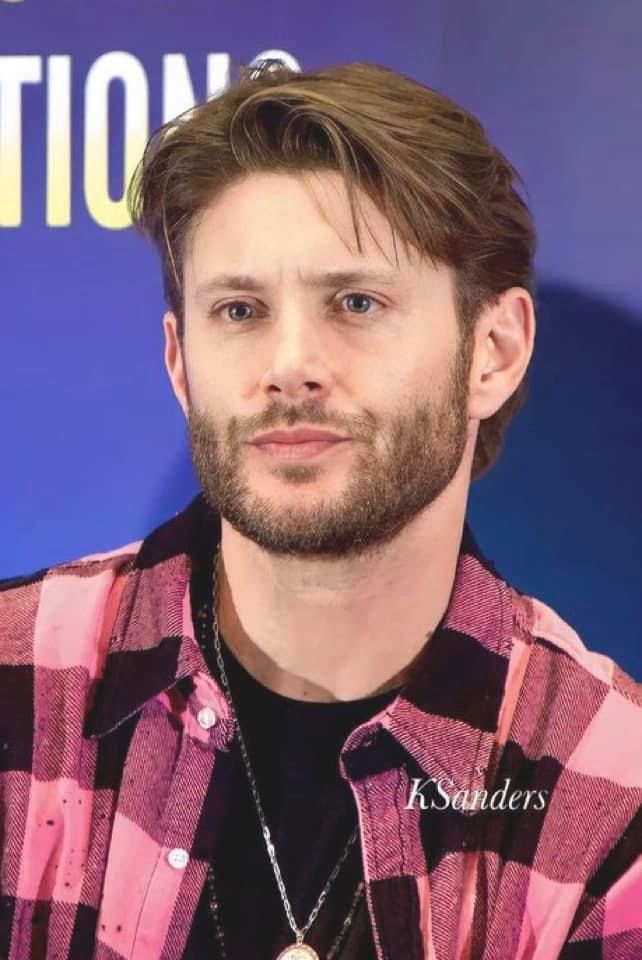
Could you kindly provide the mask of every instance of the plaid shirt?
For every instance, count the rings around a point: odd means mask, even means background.
[[[642,689],[608,657],[587,650],[575,632],[549,607],[509,586],[481,553],[466,522],[449,607],[397,699],[348,735],[338,765],[351,788],[357,809],[369,914],[379,960],[532,960],[642,957]],[[220,536],[220,519],[208,511],[200,494],[185,509],[141,541],[0,583],[0,957],[57,960],[180,960],[199,899],[214,835],[224,827],[224,805],[216,790],[217,757],[229,749],[235,733],[224,695],[207,668],[195,636],[189,587],[195,537],[211,521],[212,547]],[[533,791],[530,804],[501,809],[499,792],[508,779],[509,791]]]

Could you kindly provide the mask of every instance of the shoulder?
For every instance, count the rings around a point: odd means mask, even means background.
[[[625,671],[614,659],[603,653],[588,648],[576,630],[553,609],[538,598],[519,595],[519,602],[529,608],[528,628],[522,635],[523,643],[517,644],[515,668],[521,680],[514,710],[511,734],[531,759],[547,756],[558,761],[560,765],[590,778],[598,777],[623,787],[642,788],[642,685]]]
[[[602,652],[588,648],[577,631],[552,608],[538,598],[530,597],[533,612],[532,629],[533,641],[542,651],[546,650],[551,658],[555,657],[575,675],[578,681],[584,680],[588,685],[600,684],[626,699],[639,709],[639,714],[642,719],[642,684],[626,672],[613,658]]]
[[[208,546],[220,539],[220,516],[208,507],[202,495],[198,493],[185,507],[149,531],[144,538],[131,541],[104,552],[90,554],[16,577],[0,580],[0,666],[7,665],[85,667],[93,675],[96,668],[96,653],[112,649],[111,639],[119,651],[136,650],[149,644],[151,637],[161,638],[181,631],[185,614],[193,559],[201,541]]]
[[[43,638],[48,636],[48,647],[55,636],[58,649],[67,644],[78,644],[78,653],[82,660],[80,648],[84,647],[90,639],[96,640],[100,630],[100,623],[116,584],[126,580],[133,568],[143,541],[139,539],[104,552],[90,554],[8,578],[0,579],[0,665],[38,665]]]
[[[634,865],[642,849],[642,686],[606,654],[588,648],[576,630],[543,601],[514,592],[514,636],[508,673],[512,676],[504,726],[502,773],[534,789],[544,805],[540,821],[528,823],[535,841],[532,847],[532,902],[548,902],[554,886],[588,890],[585,911],[588,935],[601,928],[605,908],[602,897],[608,893],[609,911],[626,910],[633,886],[640,883]]]

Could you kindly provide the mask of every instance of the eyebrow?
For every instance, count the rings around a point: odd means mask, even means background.
[[[319,290],[337,287],[370,283],[391,288],[399,285],[400,278],[397,272],[360,270],[339,270],[320,273],[302,275],[304,285],[311,289]],[[251,275],[241,274],[218,273],[197,287],[196,294],[197,300],[205,299],[218,291],[243,289],[255,292],[261,292],[267,285]]]

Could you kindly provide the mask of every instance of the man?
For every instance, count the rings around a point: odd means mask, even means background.
[[[152,137],[130,197],[135,221],[160,250],[168,308],[164,318],[165,366],[186,419],[201,493],[181,512],[140,541],[4,583],[0,594],[3,842],[0,954],[10,958],[175,958],[387,960],[630,957],[642,955],[642,689],[606,656],[591,652],[553,609],[511,587],[482,554],[464,517],[470,483],[496,461],[507,425],[523,399],[535,328],[532,292],[533,227],[510,166],[472,116],[432,90],[381,66],[352,64],[305,75],[262,69]]]

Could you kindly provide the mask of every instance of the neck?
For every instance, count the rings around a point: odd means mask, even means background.
[[[372,555],[329,562],[295,557],[274,557],[240,535],[223,520],[218,577],[218,623],[226,643],[247,671],[267,688],[294,699],[322,702],[359,699],[401,686],[447,608],[454,581],[466,507],[446,498],[419,516],[386,547]]]

